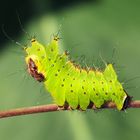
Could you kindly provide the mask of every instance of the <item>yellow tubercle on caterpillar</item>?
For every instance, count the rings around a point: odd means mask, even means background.
[[[35,37],[34,39],[33,37],[31,40],[32,43],[35,43],[36,41]]]
[[[61,38],[57,35],[55,37],[54,35],[53,41],[54,39],[57,43],[60,39]]]

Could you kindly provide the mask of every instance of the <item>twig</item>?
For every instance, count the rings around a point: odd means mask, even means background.
[[[15,116],[26,115],[40,113],[47,112],[51,112],[63,110],[67,110],[71,109],[69,107],[65,107],[61,108],[59,107],[55,104],[51,104],[47,105],[44,105],[36,106],[21,108],[8,110],[4,111],[0,111],[0,118],[13,117]],[[129,103],[127,108],[140,108],[140,100],[136,100],[138,101],[132,101]],[[113,102],[109,102],[105,104],[101,109],[105,109],[103,108],[109,109],[116,108],[116,106]],[[89,109],[96,109],[93,107],[94,106],[87,108]]]

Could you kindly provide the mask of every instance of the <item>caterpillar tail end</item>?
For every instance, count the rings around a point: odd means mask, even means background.
[[[123,106],[121,110],[123,111],[127,109],[129,105],[132,100],[133,97],[132,97],[128,95],[127,96],[125,99]]]

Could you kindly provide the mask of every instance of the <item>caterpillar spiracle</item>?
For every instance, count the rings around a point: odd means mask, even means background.
[[[106,102],[110,101],[114,102],[118,110],[123,110],[127,108],[127,105],[131,98],[127,94],[122,85],[118,80],[117,75],[112,64],[106,64],[106,68],[103,71],[91,69],[93,68],[87,70],[79,67],[70,61],[66,52],[60,54],[59,47],[59,43],[58,45],[59,37],[55,37],[47,46],[44,46],[34,39],[31,40],[31,46],[25,48],[26,54],[26,58],[25,58],[28,69],[29,74],[36,80],[40,82],[44,82],[46,88],[49,92],[54,100],[55,103],[59,106],[63,106],[67,104],[73,109],[79,108],[83,110],[86,110],[88,106],[92,103],[96,108],[101,108]]]

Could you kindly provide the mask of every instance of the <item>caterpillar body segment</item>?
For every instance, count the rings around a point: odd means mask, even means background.
[[[46,47],[37,42],[36,40],[32,41],[32,45],[26,49],[27,56],[26,57],[26,62],[29,70],[28,70],[31,76],[32,76],[37,80],[41,82],[42,81],[44,82],[45,86],[50,93],[54,100],[56,104],[60,106],[64,106],[66,103],[73,109],[80,108],[85,111],[91,102],[97,107],[95,108],[101,108],[106,102],[111,101],[115,103],[118,110],[122,110],[127,99],[128,99],[128,95],[127,94],[123,88],[121,83],[118,80],[117,75],[114,69],[112,64],[110,64],[106,65],[106,67],[104,71],[95,70],[89,69],[91,70],[87,70],[80,68],[71,62],[68,57],[67,53],[60,54],[59,50],[58,39],[53,39]],[[31,59],[34,63],[36,69],[33,68],[33,65],[29,65]],[[43,76],[43,78],[40,77]]]

